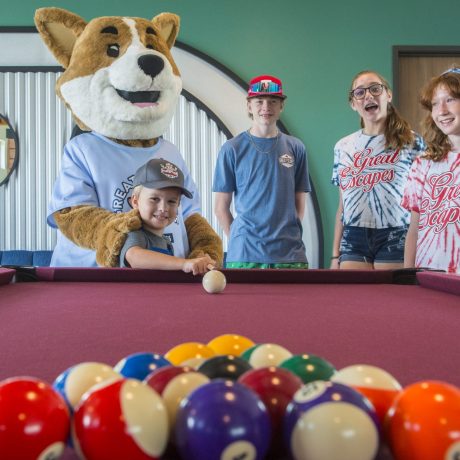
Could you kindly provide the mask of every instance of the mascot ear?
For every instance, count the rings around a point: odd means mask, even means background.
[[[66,69],[69,64],[75,42],[87,25],[86,21],[77,15],[63,9],[51,7],[49,8],[41,8],[36,11],[34,19],[37,28],[43,40],[59,63]]]
[[[173,46],[176,38],[179,32],[180,21],[179,16],[171,13],[161,13],[153,18],[152,22],[160,33],[161,36],[166,43],[170,50]]]

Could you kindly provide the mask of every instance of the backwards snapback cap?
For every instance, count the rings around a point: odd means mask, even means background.
[[[134,177],[133,186],[134,187],[141,185],[153,189],[161,189],[171,187],[176,187],[181,189],[182,194],[189,198],[193,198],[192,193],[184,187],[184,175],[180,168],[168,161],[163,159],[151,159],[137,170]]]
[[[249,86],[247,98],[266,96],[278,97],[284,99],[288,96],[283,95],[282,83],[281,80],[273,76],[267,75],[262,75],[254,78],[250,81]]]

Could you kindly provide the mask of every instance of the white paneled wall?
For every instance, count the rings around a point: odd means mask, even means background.
[[[5,186],[0,187],[0,249],[53,249],[57,236],[46,224],[46,213],[47,205],[60,163],[63,145],[69,137],[72,129],[72,121],[69,113],[55,95],[55,84],[59,74],[52,72],[41,73],[29,72],[17,72],[13,73],[0,73],[0,113],[6,115],[18,135],[19,141],[19,155],[18,168],[13,173]]]
[[[176,145],[182,154],[197,185],[200,192],[202,209],[202,214],[224,240],[224,245],[226,249],[226,240],[213,212],[213,194],[211,193],[212,181],[217,155],[222,145],[227,139],[226,135],[221,131],[213,120],[209,118],[207,114],[181,95],[175,115],[169,128],[164,137]]]
[[[6,115],[19,137],[19,156],[18,169],[11,175],[8,183],[0,188],[0,249],[23,249],[28,250],[53,249],[56,241],[56,232],[46,224],[46,210],[56,176],[59,170],[63,147],[69,138],[72,130],[72,120],[69,112],[55,94],[55,84],[59,74],[52,72],[28,72],[0,73],[0,113]],[[176,112],[168,131],[164,137],[176,145],[183,154],[201,194],[203,214],[218,232],[222,236],[213,212],[211,186],[216,156],[222,144],[228,139],[209,116],[192,102],[181,96]]]

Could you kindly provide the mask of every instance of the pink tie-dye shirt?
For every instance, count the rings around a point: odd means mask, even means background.
[[[412,166],[401,204],[404,208],[420,213],[415,266],[420,267],[446,270],[450,273],[460,273],[460,153],[450,152],[444,160],[437,162],[427,159],[417,158]]]

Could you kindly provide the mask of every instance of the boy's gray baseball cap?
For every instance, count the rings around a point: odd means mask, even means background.
[[[180,168],[168,161],[163,159],[154,159],[150,160],[138,169],[135,174],[133,183],[133,187],[141,185],[153,189],[161,189],[171,187],[176,187],[181,189],[182,194],[189,198],[193,198],[192,193],[184,187],[184,175]]]

